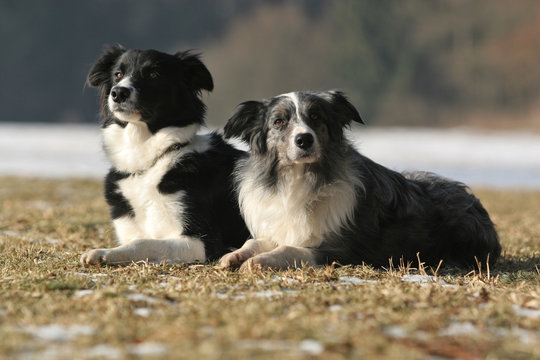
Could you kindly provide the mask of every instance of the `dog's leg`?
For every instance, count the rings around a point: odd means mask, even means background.
[[[143,239],[135,240],[123,245],[110,249],[96,249],[88,251],[81,256],[81,263],[86,266],[90,265],[105,264],[123,264],[133,262],[146,260],[152,263],[158,263],[164,261],[171,263],[188,263],[203,262],[206,260],[204,244],[201,240],[189,237],[185,237],[178,239],[168,239],[164,240],[148,239]]]
[[[243,246],[239,249],[225,255],[221,259],[219,263],[219,267],[224,268],[236,268],[238,267],[247,260],[259,254],[273,250],[276,246],[271,242],[267,240],[263,239],[250,239],[245,242]]]
[[[314,252],[312,249],[306,248],[287,246],[280,246],[269,252],[263,253],[249,259],[243,263],[240,269],[242,271],[251,269],[255,266],[259,266],[264,269],[270,268],[275,269],[297,268],[306,265],[317,265]]]

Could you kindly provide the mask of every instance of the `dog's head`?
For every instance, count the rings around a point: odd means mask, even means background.
[[[184,126],[194,123],[203,123],[205,107],[200,98],[201,90],[213,90],[213,81],[210,73],[198,56],[187,52],[179,52],[172,55],[153,50],[127,50],[120,46],[108,46],[102,55],[92,67],[87,78],[87,84],[100,89],[102,111],[106,120],[111,118],[124,122],[143,122],[147,124],[150,130],[155,131],[168,126]]]
[[[240,104],[236,112],[228,121],[225,127],[225,137],[238,137],[250,145],[252,154],[263,155],[270,151],[276,155],[279,162],[283,165],[290,165],[317,162],[327,150],[336,144],[343,142],[343,131],[352,121],[363,123],[359,113],[341,91],[326,91],[322,92],[295,92],[282,95],[263,101],[250,101]]]

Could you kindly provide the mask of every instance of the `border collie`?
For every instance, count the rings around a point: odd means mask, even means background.
[[[151,262],[188,263],[217,259],[230,248],[240,246],[250,236],[238,210],[237,196],[233,193],[232,172],[236,161],[244,153],[226,144],[218,133],[205,136],[196,134],[204,119],[205,107],[200,98],[201,90],[213,90],[213,81],[210,73],[198,56],[187,52],[181,52],[171,55],[153,50],[127,50],[119,46],[110,46],[91,68],[87,80],[88,84],[99,89],[101,101],[102,125],[105,151],[113,165],[105,180],[105,193],[120,246],[110,249],[95,249],[82,254],[81,261],[84,265],[97,264],[117,264],[147,260]]]
[[[379,267],[389,265],[389,261],[395,265],[413,263],[419,260],[428,265],[437,266],[442,259],[444,264],[455,266],[476,265],[476,261],[493,264],[500,255],[501,247],[493,224],[479,200],[468,191],[465,185],[425,172],[399,174],[384,167],[359,154],[344,137],[344,130],[353,121],[362,123],[359,113],[341,92],[337,91],[297,92],[281,95],[265,101],[250,101],[242,103],[225,127],[225,136],[240,138],[251,146],[251,156],[239,162],[235,171],[235,179],[241,211],[253,238],[245,243],[243,247],[224,256],[220,262],[221,268],[236,267],[249,268],[254,265],[269,268],[299,267],[304,264],[318,265],[336,262],[343,265],[364,263]]]

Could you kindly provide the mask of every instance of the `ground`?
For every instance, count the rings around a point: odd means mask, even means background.
[[[326,359],[359,358],[439,359],[450,358],[530,359],[540,357],[540,192],[474,189],[497,224],[503,248],[502,260],[488,272],[402,268],[396,269],[374,269],[368,266],[311,268],[276,272],[269,271],[246,274],[220,270],[211,265],[159,265],[137,264],[121,267],[84,268],[79,263],[79,255],[90,248],[114,246],[114,237],[100,183],[92,180],[43,180],[23,178],[0,178],[0,358],[27,359],[120,358],[203,358],[207,359],[278,358],[288,359],[322,357]]]

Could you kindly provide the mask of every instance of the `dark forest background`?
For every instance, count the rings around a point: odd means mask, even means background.
[[[0,4],[0,121],[23,122],[95,122],[97,118],[96,90],[84,87],[86,74],[106,43],[118,43],[130,48],[153,48],[167,52],[190,49],[198,50],[215,78],[215,92],[204,96],[209,109],[208,124],[216,126],[223,124],[237,104],[245,100],[262,98],[297,89],[316,89],[339,88],[345,91],[370,125],[420,125],[425,126],[475,124],[491,127],[540,127],[540,1],[470,0],[344,1],[200,0],[169,1],[121,0],[3,0]]]

